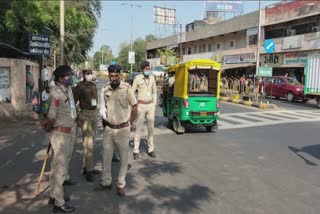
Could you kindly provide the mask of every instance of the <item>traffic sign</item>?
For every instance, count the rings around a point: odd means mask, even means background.
[[[275,43],[273,39],[268,39],[266,40],[265,40],[264,44],[264,48],[266,53],[273,53],[275,49]]]
[[[272,76],[272,71],[273,71],[272,67],[259,67],[259,72],[258,76],[263,77],[268,77]]]
[[[129,65],[130,64],[135,64],[135,52],[133,51],[129,51],[128,58]]]
[[[32,55],[43,55],[47,56],[50,55],[50,48],[51,44],[50,43],[50,39],[49,35],[43,35],[29,34],[29,53]]]

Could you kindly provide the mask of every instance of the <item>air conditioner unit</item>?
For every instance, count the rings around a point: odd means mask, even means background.
[[[294,29],[287,29],[287,36],[292,36],[296,35],[296,30]]]
[[[320,26],[315,26],[317,27],[312,27],[312,32],[320,32]]]

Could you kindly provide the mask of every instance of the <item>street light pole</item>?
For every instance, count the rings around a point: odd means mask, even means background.
[[[256,59],[256,75],[255,73],[256,77],[259,73],[260,56],[260,48],[261,32],[261,0],[259,0],[259,5],[258,26],[257,44]]]
[[[64,0],[60,0],[60,64],[64,64],[64,30],[65,32],[64,19],[65,9]]]

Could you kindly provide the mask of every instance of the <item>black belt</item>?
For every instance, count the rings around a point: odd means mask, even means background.
[[[106,121],[106,123],[105,121],[106,126],[110,127],[112,129],[119,129],[127,127],[129,127],[129,122],[126,122],[118,125],[110,124],[110,123]]]

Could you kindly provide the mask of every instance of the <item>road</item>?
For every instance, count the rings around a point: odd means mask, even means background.
[[[141,146],[142,153],[138,161],[132,160],[132,151],[129,152],[129,169],[127,177],[127,195],[124,199],[116,196],[115,187],[110,191],[96,193],[91,190],[98,182],[100,176],[96,177],[96,183],[87,183],[81,175],[82,156],[83,152],[80,134],[78,139],[71,165],[71,177],[78,181],[78,185],[66,188],[67,195],[71,195],[71,204],[77,207],[76,213],[175,213],[260,214],[286,214],[319,213],[320,207],[318,201],[320,197],[320,147],[319,143],[320,111],[314,108],[285,103],[277,110],[262,110],[229,103],[221,103],[221,121],[219,121],[219,130],[215,133],[208,133],[201,129],[187,131],[184,135],[177,135],[169,129],[167,121],[161,114],[161,109],[157,108],[155,127],[155,139],[157,158],[152,160],[146,153],[146,143],[143,139]],[[35,122],[0,123],[0,213],[51,213],[51,208],[47,205],[48,193],[48,168],[41,188],[44,192],[34,200],[32,196],[34,191],[48,139],[45,133],[37,127]],[[102,128],[100,124],[96,143],[94,150],[96,168],[101,170],[101,156]],[[114,180],[120,164],[113,163]],[[131,132],[131,147],[133,134]]]

